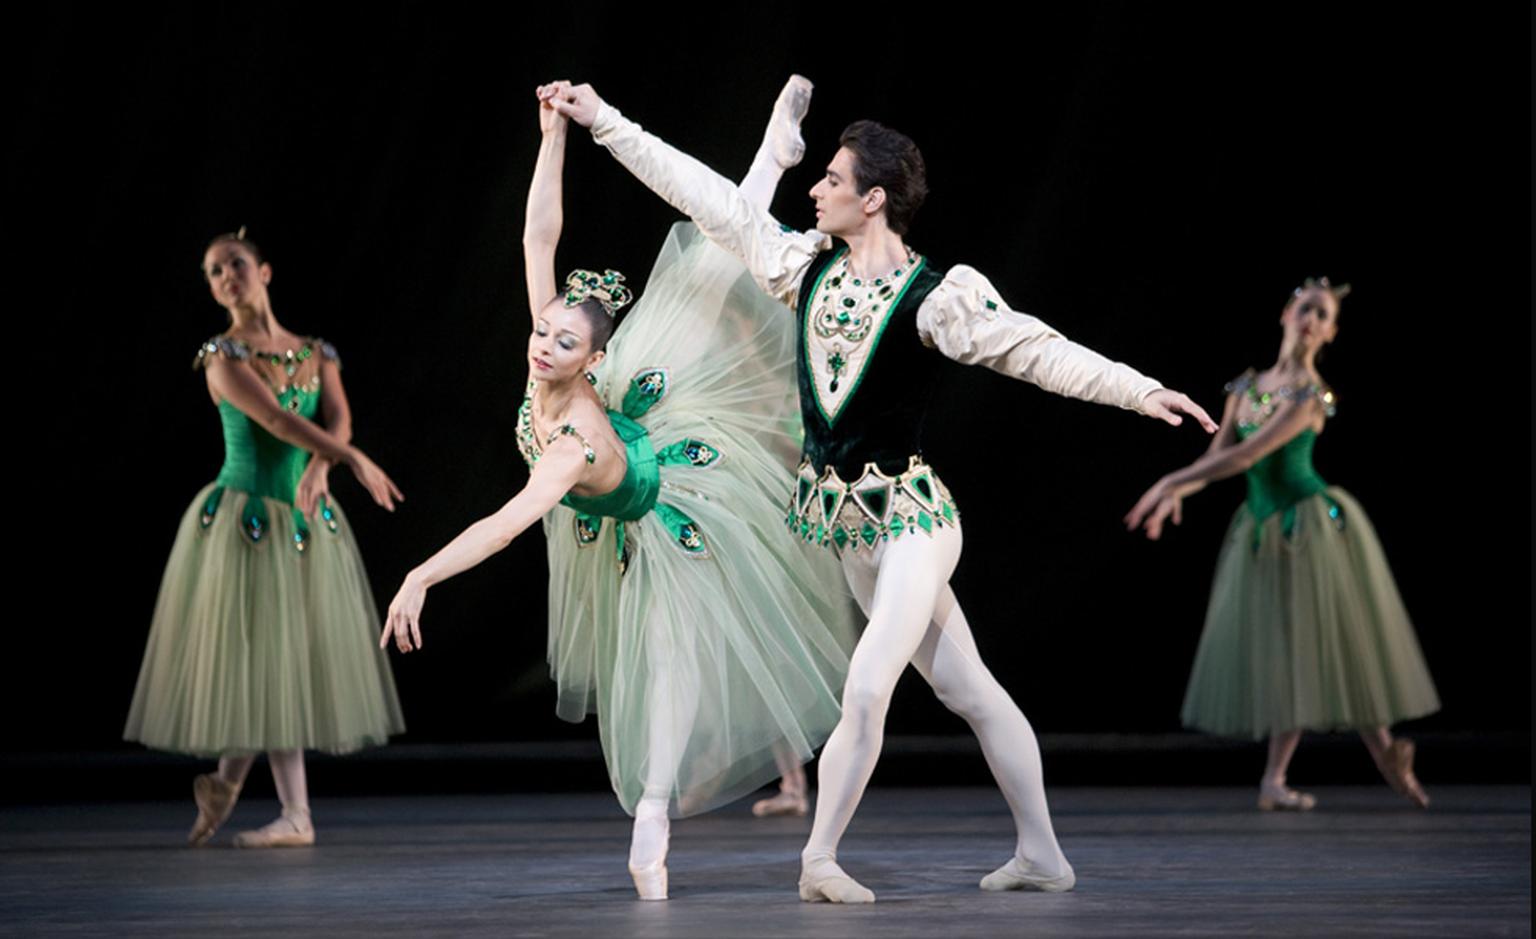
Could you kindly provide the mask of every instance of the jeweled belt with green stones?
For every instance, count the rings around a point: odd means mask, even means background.
[[[831,466],[820,473],[807,461],[799,469],[786,522],[793,532],[809,543],[830,546],[839,551],[873,549],[878,544],[916,531],[931,534],[935,527],[959,525],[959,515],[951,495],[932,469],[916,455],[909,457],[909,467],[899,475],[889,476],[870,463],[856,482],[843,481]]]

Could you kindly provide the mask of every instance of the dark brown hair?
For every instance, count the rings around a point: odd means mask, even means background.
[[[904,235],[908,230],[912,219],[927,195],[925,162],[916,144],[906,135],[870,120],[861,120],[848,125],[838,141],[854,155],[853,170],[856,191],[862,196],[875,187],[881,187],[886,193],[885,211],[888,226],[897,234]]]
[[[223,243],[230,242],[238,244],[248,250],[254,258],[258,266],[265,263],[265,258],[258,246],[245,235],[245,227],[243,226],[237,231],[220,234],[212,238],[205,248],[204,254],[218,245]]]
[[[587,298],[576,304],[574,308],[580,309],[586,316],[591,332],[589,355],[604,351],[616,325],[616,316],[609,314],[600,301],[594,298]]]

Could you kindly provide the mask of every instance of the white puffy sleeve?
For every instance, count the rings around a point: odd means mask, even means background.
[[[700,162],[650,134],[606,102],[601,105],[591,129],[594,140],[608,149],[623,166],[661,197],[691,219],[704,235],[742,260],[758,284],[773,297],[793,308],[801,279],[817,253],[831,246],[830,237],[818,232],[797,232],[778,223],[764,210],[743,196],[736,185]]]
[[[917,325],[922,341],[957,362],[982,365],[1000,373],[1029,382],[1053,393],[1139,411],[1146,396],[1162,387],[1159,382],[1068,339],[1036,317],[1010,310],[985,276],[969,266],[957,265],[949,270],[940,285],[929,294],[917,313]]]

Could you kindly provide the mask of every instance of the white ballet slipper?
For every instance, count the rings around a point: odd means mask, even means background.
[[[801,875],[799,881],[799,895],[803,902],[827,902],[849,904],[871,903],[875,901],[875,894],[846,874],[835,861],[835,856],[821,856],[814,859],[803,859]]]
[[[1069,864],[1065,865],[1065,872],[1057,874],[1046,874],[1027,861],[1015,856],[1003,866],[985,876],[980,882],[981,889],[991,891],[1022,890],[1034,890],[1053,893],[1071,891],[1075,884],[1075,873]]]

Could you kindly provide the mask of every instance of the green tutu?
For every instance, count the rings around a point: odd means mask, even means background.
[[[597,376],[597,390],[610,410],[610,422],[628,449],[627,479],[615,492],[592,500],[569,497],[545,518],[550,573],[548,658],[558,689],[557,714],[573,722],[595,712],[612,787],[629,813],[643,796],[666,799],[674,817],[701,812],[742,796],[777,777],[776,753],[805,761],[835,727],[853,634],[851,601],[834,555],[805,550],[782,525],[783,507],[800,443],[794,371],[795,318],[753,284],[742,264],[685,224],[672,228],[635,310],[621,322]]]
[[[201,519],[217,484],[206,487],[185,513],[164,574],[145,653],[124,736],[153,748],[202,756],[296,748],[342,753],[381,743],[405,729],[386,658],[376,643],[380,622],[354,538],[339,504],[328,504],[335,530],[319,518],[302,552],[296,549],[291,505],[226,489],[206,527]],[[259,541],[253,542],[245,529],[247,502],[260,501],[268,519]]]
[[[1376,533],[1360,506],[1344,489],[1329,487],[1259,521],[1247,505],[1239,509],[1229,527],[1217,565],[1207,614],[1183,705],[1182,719],[1185,726],[1216,734],[1257,739],[1296,729],[1324,731],[1378,727],[1426,715],[1439,709],[1440,702]]]

